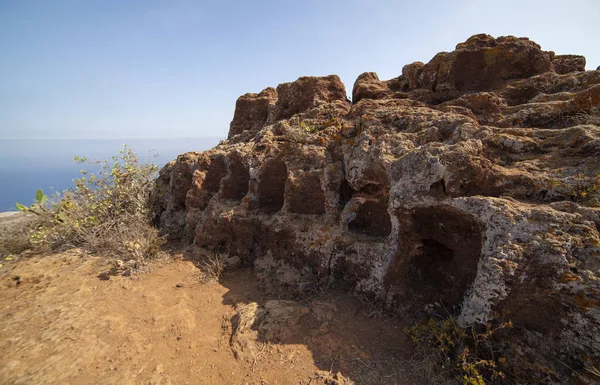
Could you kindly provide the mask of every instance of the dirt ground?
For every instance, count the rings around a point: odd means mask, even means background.
[[[104,281],[98,275],[110,267],[109,261],[75,250],[63,254],[30,257],[4,263],[0,270],[0,380],[4,384],[338,384],[333,379],[337,372],[357,384],[421,384],[425,382],[411,372],[408,361],[412,354],[410,344],[403,332],[404,325],[399,320],[379,316],[369,318],[358,301],[342,293],[327,293],[313,299],[336,306],[335,317],[320,327],[299,323],[289,341],[267,342],[255,341],[260,349],[249,359],[235,358],[231,347],[232,319],[237,305],[254,302],[260,305],[270,299],[259,289],[251,271],[247,269],[228,270],[219,283],[202,283],[196,265],[177,256],[151,263],[147,272],[128,277],[116,276]]]

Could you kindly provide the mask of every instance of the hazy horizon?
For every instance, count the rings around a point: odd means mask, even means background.
[[[73,159],[74,155],[86,157],[91,160],[104,160],[118,154],[125,143],[136,152],[141,162],[149,162],[162,166],[184,152],[206,150],[217,144],[220,138],[161,138],[157,139],[147,138],[115,138],[85,139],[73,138],[61,139],[55,138],[50,140],[40,139],[16,139],[0,140],[0,180],[5,181],[0,188],[0,212],[14,210],[16,202],[29,205],[32,201],[36,190],[41,189],[49,194],[61,191],[73,186],[73,179],[80,177],[79,170],[84,169],[90,170],[94,166],[76,164]]]
[[[46,141],[50,141],[57,140],[55,141],[70,140],[78,141],[87,140],[145,140],[178,139],[220,139],[218,140],[226,139],[226,135],[224,136],[179,136],[175,137],[171,136],[155,136],[151,137],[147,136],[141,136],[137,137],[133,136],[127,137],[36,137],[32,138],[24,137],[7,137],[1,139],[5,140],[27,140]]]

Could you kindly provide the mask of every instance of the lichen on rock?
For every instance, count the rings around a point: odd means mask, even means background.
[[[161,227],[174,237],[189,234],[196,246],[227,250],[284,285],[295,286],[306,270],[386,303],[389,308],[422,310],[423,306],[440,301],[457,314],[461,326],[484,324],[503,313],[528,330],[530,336],[543,335],[547,352],[600,361],[600,181],[594,182],[600,173],[600,127],[580,118],[597,112],[600,105],[600,71],[585,71],[585,57],[555,54],[524,38],[477,35],[457,45],[455,51],[437,54],[428,64],[417,62],[404,67],[400,76],[384,82],[371,72],[360,75],[353,87],[351,103],[346,97],[346,90],[337,76],[305,77],[256,94],[245,94],[238,100],[228,139],[208,152],[183,154],[162,169],[158,183],[157,204]]]

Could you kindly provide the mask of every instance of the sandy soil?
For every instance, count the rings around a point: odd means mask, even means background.
[[[116,276],[104,281],[97,276],[110,267],[106,260],[71,251],[62,254],[24,259],[7,263],[0,270],[0,383],[5,384],[301,384],[325,384],[324,375],[339,372],[357,384],[419,384],[424,383],[411,373],[406,362],[412,354],[400,321],[382,317],[368,318],[359,302],[341,293],[322,294],[317,300],[335,304],[338,310],[326,329],[300,324],[293,340],[275,343],[256,341],[261,350],[251,359],[236,359],[230,346],[231,322],[236,304],[254,302],[262,304],[268,299],[257,286],[250,270],[227,271],[220,283],[202,284],[194,263],[177,258],[153,262],[148,272],[130,277]]]

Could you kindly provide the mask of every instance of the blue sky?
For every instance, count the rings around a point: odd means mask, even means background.
[[[94,1],[78,0],[0,0],[0,138],[125,138],[156,137],[225,137],[238,95],[253,92],[307,75],[339,74],[349,91],[355,79],[362,72],[375,70],[383,80],[400,75],[403,65],[417,60],[427,62],[439,51],[448,51],[473,34],[484,32],[495,36],[506,35],[526,36],[542,45],[544,50],[585,55],[588,61],[587,69],[595,69],[600,63],[600,0],[490,1],[384,1],[332,0],[276,1],[98,0]]]

